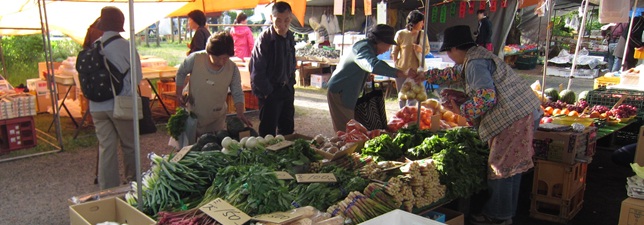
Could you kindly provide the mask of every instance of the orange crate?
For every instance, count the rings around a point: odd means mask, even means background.
[[[244,91],[245,103],[245,108],[248,110],[258,110],[259,108],[258,100],[256,96],[253,93],[252,95],[252,91],[248,90],[246,91]]]
[[[530,213],[530,217],[541,220],[564,224],[567,224],[569,220],[575,217],[576,215],[581,209],[583,205],[585,187],[583,185],[581,189],[577,190],[571,198],[567,200],[536,195],[532,194]]]
[[[532,192],[534,196],[538,196],[568,200],[572,198],[578,191],[584,187],[586,181],[587,163],[578,162],[572,165],[568,165],[568,164],[543,160],[537,160],[534,169],[533,187]]]
[[[158,80],[160,81],[157,81],[157,89],[158,95],[159,93],[158,99],[160,99],[169,111],[174,111],[178,105],[174,96],[175,96],[176,92],[176,83],[173,81]]]

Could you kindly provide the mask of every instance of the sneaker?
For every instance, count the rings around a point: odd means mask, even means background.
[[[507,220],[502,220],[491,218],[483,214],[479,214],[477,215],[472,215],[471,222],[472,224],[477,225],[509,225],[513,224],[511,219]]]

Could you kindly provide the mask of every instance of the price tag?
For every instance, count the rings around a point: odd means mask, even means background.
[[[281,149],[286,148],[294,144],[292,143],[294,142],[285,140],[283,141],[278,143],[270,146],[266,147],[266,149],[274,151],[277,151]]]
[[[241,225],[245,223],[251,219],[251,217],[238,209],[227,202],[220,198],[218,198],[199,208],[202,211],[218,222],[224,225]]]
[[[245,137],[250,137],[250,131],[240,131],[238,135],[240,140]]]
[[[253,220],[270,223],[283,224],[296,220],[302,217],[303,216],[304,210],[298,210],[292,213],[288,212],[274,212],[276,213],[258,215],[252,218]]]
[[[274,172],[277,178],[281,180],[284,180],[293,179],[295,178],[288,173],[283,171],[276,171]]]
[[[190,146],[185,146],[169,161],[172,162],[177,162],[181,160],[190,150],[192,147],[192,145],[188,145]]]
[[[333,173],[309,173],[307,174],[296,174],[296,179],[298,183],[312,183],[337,182],[337,180]]]

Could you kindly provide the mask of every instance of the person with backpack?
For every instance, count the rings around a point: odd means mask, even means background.
[[[90,111],[95,127],[96,134],[99,144],[98,183],[101,190],[118,186],[124,183],[120,181],[118,155],[117,150],[120,143],[122,151],[122,159],[124,166],[124,173],[126,182],[134,181],[136,177],[136,173],[134,145],[134,129],[132,120],[115,119],[113,116],[114,104],[113,95],[112,98],[102,101],[96,101],[89,98]],[[124,96],[130,96],[136,94],[136,90],[131,90],[131,82],[139,83],[142,79],[141,67],[141,63],[137,52],[134,62],[138,72],[133,76],[130,70],[130,46],[129,41],[122,38],[119,33],[124,31],[123,27],[124,23],[124,16],[120,9],[110,6],[101,9],[101,16],[97,28],[104,32],[102,37],[97,41],[104,43],[101,52],[103,56],[113,67],[110,67],[109,72],[119,77],[122,75],[122,80],[117,80],[114,85],[121,86],[121,90],[115,95]]]
[[[199,10],[194,10],[188,13],[188,25],[191,29],[195,31],[195,32],[189,45],[188,44],[189,50],[186,55],[199,51],[206,49],[206,44],[211,34],[209,30],[205,27],[206,21],[206,17],[203,11]]]

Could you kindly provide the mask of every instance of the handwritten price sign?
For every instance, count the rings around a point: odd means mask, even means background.
[[[284,140],[286,141],[283,141],[276,144],[266,147],[266,149],[274,151],[278,151],[278,150],[286,148],[294,144],[293,143],[293,142]]]
[[[307,174],[296,174],[296,179],[298,183],[324,183],[337,182],[337,180],[333,173],[309,173]]]
[[[281,180],[287,180],[294,179],[293,176],[292,177],[289,173],[282,171],[278,171],[274,172],[277,178]]]
[[[300,218],[302,215],[301,211],[299,211],[300,213],[278,212],[275,213],[258,215],[252,218],[253,220],[271,223],[281,224],[289,222]]]
[[[191,145],[183,147],[170,161],[171,162],[178,162],[189,152],[192,147],[192,145]]]
[[[218,198],[199,208],[202,211],[218,222],[224,225],[241,225],[245,223],[251,219],[251,217],[225,201],[220,198]]]

